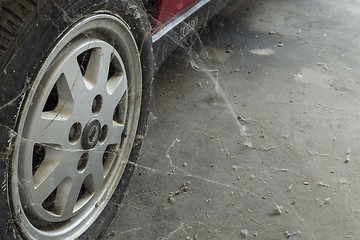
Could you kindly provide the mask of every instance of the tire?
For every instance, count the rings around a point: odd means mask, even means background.
[[[146,127],[151,93],[153,70],[153,59],[151,45],[151,28],[141,0],[114,0],[102,1],[98,0],[50,1],[16,0],[0,2],[0,77],[1,81],[0,96],[0,144],[1,148],[0,169],[1,188],[0,193],[0,239],[99,239],[113,218],[137,161]]]

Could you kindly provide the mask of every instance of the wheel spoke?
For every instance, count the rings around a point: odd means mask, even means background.
[[[62,146],[62,148],[66,148],[69,146],[68,135],[63,131],[69,132],[71,126],[70,121],[66,120],[65,121],[61,120],[57,120],[56,117],[53,119],[46,119],[42,118],[33,123],[34,125],[30,130],[30,135],[25,137],[32,142],[43,144],[54,144]]]
[[[124,130],[124,125],[120,125],[112,121],[112,126],[109,128],[108,135],[106,142],[106,144],[119,144],[121,142],[122,134]]]
[[[40,179],[44,179],[39,183],[39,186],[35,188],[33,195],[34,201],[38,204],[42,204],[47,197],[55,190],[66,177],[69,177],[68,173],[72,172],[70,168],[69,169],[69,164],[65,164],[65,161],[59,163],[59,165],[54,168],[54,169],[48,172],[44,171],[44,173],[40,174],[43,176],[34,176]],[[50,167],[46,169],[50,170]],[[36,181],[34,178],[34,182]]]
[[[61,199],[63,199],[63,215],[66,216],[70,216],[73,214],[75,205],[76,203],[81,190],[81,187],[83,182],[83,178],[82,176],[78,176],[71,180],[71,187],[67,188],[62,194]]]
[[[127,101],[126,97],[127,91],[127,80],[126,75],[122,75],[124,76],[119,76],[119,83],[115,89],[115,90],[111,95],[105,94],[104,101],[104,105],[106,105],[106,108],[103,108],[100,114],[99,118],[103,119],[102,123],[101,121],[102,126],[107,125],[108,127],[108,135],[106,141],[107,144],[116,144],[120,143],[122,134],[124,129],[124,121],[119,122],[114,119],[114,115],[118,114],[122,118],[126,118],[127,105]],[[120,111],[116,114],[115,111]],[[121,100],[121,105],[120,103]]]
[[[72,182],[71,178],[66,178],[65,180],[61,182],[61,183],[58,187],[56,192],[56,196],[54,204],[54,208],[53,210],[54,212],[60,214],[58,215],[63,215],[63,212],[66,206],[67,202],[70,192],[70,190],[72,186]]]
[[[89,165],[87,170],[87,174],[88,173],[92,174],[94,182],[94,191],[97,192],[102,186],[105,180],[103,172],[104,172],[103,167],[102,160],[105,149],[105,147],[100,147],[96,149],[95,149],[89,153]]]
[[[105,43],[99,43],[99,48],[97,48],[92,51],[87,70],[85,76],[85,78],[92,82],[93,82],[94,85],[102,86],[106,85],[107,77],[108,79],[109,68],[112,58],[114,49],[109,45]]]
[[[89,103],[88,101],[89,97],[89,91],[88,91],[91,87],[89,82],[85,80],[82,74],[78,63],[75,57],[71,56],[66,62],[63,66],[62,70],[66,80],[67,86],[64,86],[63,92],[68,91],[70,91],[71,96],[74,102],[74,111],[77,112],[79,111],[82,112],[84,111],[84,103],[90,104]],[[68,87],[68,89],[65,88]]]
[[[115,90],[111,95],[107,92],[103,95],[103,99],[104,103],[102,104],[107,108],[103,108],[100,114],[103,119],[108,119],[109,117],[112,118],[114,110],[119,103],[123,96],[126,94],[127,90],[127,82],[126,76],[119,76],[119,83],[115,89]]]
[[[112,101],[115,102],[116,100],[116,102],[120,101],[120,100],[124,95],[127,90],[127,79],[126,75],[121,75],[123,76],[118,76],[116,81],[119,83],[113,88],[115,89],[110,96],[111,96]]]

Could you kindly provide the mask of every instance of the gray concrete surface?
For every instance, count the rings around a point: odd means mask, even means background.
[[[170,57],[157,74],[150,123],[140,160],[123,201],[119,206],[117,216],[107,231],[105,239],[286,239],[289,232],[289,238],[299,239],[360,239],[360,151],[359,147],[360,129],[360,71],[358,67],[360,58],[360,2],[352,0],[271,0],[267,1],[246,1],[216,17],[202,34],[203,48],[195,47],[201,58],[190,58],[185,51],[177,51]],[[202,68],[200,72],[190,64],[193,60]],[[218,81],[220,87],[216,88],[213,80]]]

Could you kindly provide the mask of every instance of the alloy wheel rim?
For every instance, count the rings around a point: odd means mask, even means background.
[[[26,220],[21,226],[30,237],[78,237],[86,228],[101,213],[117,184],[124,170],[136,132],[141,99],[141,73],[138,53],[134,55],[134,49],[137,53],[136,43],[126,25],[116,17],[105,14],[99,14],[80,21],[66,34],[50,54],[34,82],[34,86],[26,103],[20,122],[19,133],[22,137],[17,142],[17,157],[14,165],[13,188],[13,201],[20,216]],[[122,46],[129,41],[131,46]],[[51,225],[52,231],[48,230]]]

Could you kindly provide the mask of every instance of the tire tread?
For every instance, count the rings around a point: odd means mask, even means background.
[[[7,55],[12,52],[12,49],[17,46],[18,39],[23,31],[28,19],[32,17],[32,13],[36,10],[37,5],[31,0],[22,0],[6,1],[0,1],[0,66],[2,66],[7,59]]]

